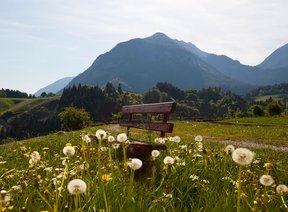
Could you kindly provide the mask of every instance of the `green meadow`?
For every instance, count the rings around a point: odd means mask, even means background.
[[[127,150],[128,141],[121,143],[117,141],[108,142],[105,138],[100,141],[82,139],[81,135],[86,134],[94,135],[98,129],[103,129],[115,137],[127,130],[116,125],[105,125],[72,132],[60,132],[46,136],[0,145],[0,189],[6,191],[1,196],[1,211],[167,211],[283,211],[287,211],[287,193],[280,193],[276,191],[277,185],[288,185],[288,153],[283,151],[276,151],[268,149],[250,149],[253,153],[253,161],[246,165],[240,165],[233,160],[229,152],[224,151],[226,146],[214,141],[227,140],[251,142],[281,146],[288,146],[288,127],[277,123],[262,127],[265,121],[259,126],[255,126],[237,125],[214,123],[183,121],[174,121],[174,132],[164,140],[167,150],[162,150],[157,158],[151,156],[141,163],[145,165],[138,170],[134,170],[130,163],[124,163],[125,154]],[[137,139],[153,143],[158,135],[147,131],[132,130],[130,140]],[[83,187],[74,187],[74,194],[66,187],[74,179],[82,179],[86,185],[86,189],[81,193]],[[273,179],[272,185],[262,185],[259,180],[262,175],[270,175]],[[75,150],[75,155],[64,155],[63,148],[68,145]],[[164,164],[166,156],[173,158],[173,163]],[[173,136],[180,136],[180,142]],[[35,158],[35,151],[40,155]],[[199,135],[203,136],[203,140],[199,139]]]

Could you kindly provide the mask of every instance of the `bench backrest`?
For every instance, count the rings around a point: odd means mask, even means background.
[[[123,106],[121,111],[122,115],[128,115],[128,119],[126,120],[120,121],[120,126],[124,126],[128,128],[128,133],[130,128],[135,128],[148,130],[155,131],[159,131],[161,137],[165,137],[165,133],[172,133],[174,127],[173,123],[166,123],[169,119],[169,114],[174,112],[175,111],[176,103],[174,102],[163,102],[161,103],[144,104]],[[156,115],[160,114],[162,119],[160,122],[152,122],[151,120],[146,122],[140,121],[136,119],[134,119],[137,115],[138,114],[147,115],[149,114]]]

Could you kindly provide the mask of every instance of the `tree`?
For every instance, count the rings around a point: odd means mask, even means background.
[[[253,105],[249,108],[248,113],[251,114],[253,116],[264,116],[264,112],[262,108],[258,105]]]
[[[146,103],[156,103],[160,102],[161,96],[161,94],[159,90],[155,88],[153,88],[144,93],[143,98],[143,102]]]
[[[78,129],[82,129],[90,124],[90,117],[88,112],[87,112],[83,109],[78,109],[74,107],[66,107],[63,112],[62,112],[58,115],[60,119],[62,128],[68,131],[76,130]]]
[[[281,113],[281,108],[278,103],[274,102],[272,102],[268,104],[267,107],[268,114],[271,116],[278,115]]]

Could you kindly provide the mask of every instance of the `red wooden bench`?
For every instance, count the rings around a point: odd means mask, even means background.
[[[163,102],[161,103],[144,104],[123,106],[121,111],[122,117],[120,122],[120,126],[127,127],[127,134],[130,135],[130,128],[134,128],[152,131],[156,131],[160,132],[160,137],[164,137],[166,133],[172,133],[174,127],[173,123],[168,123],[169,118],[169,114],[175,112],[176,102]],[[157,150],[165,150],[166,146],[163,144],[155,144],[133,140],[130,144],[127,152],[127,156],[131,158],[136,157],[143,160],[147,159],[150,155],[152,150],[156,149]],[[123,119],[124,116],[127,119]],[[158,120],[153,120],[155,118]]]

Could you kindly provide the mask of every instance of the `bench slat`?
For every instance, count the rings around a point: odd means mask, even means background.
[[[134,128],[150,130],[164,132],[172,133],[173,131],[174,124],[172,123],[159,123],[145,122],[147,123],[132,122],[126,121],[128,122],[123,121],[121,123],[120,121],[120,126],[128,127],[130,128]]]
[[[123,106],[122,108],[122,112],[123,114],[128,113],[173,113],[175,109],[176,105],[176,103],[174,102],[166,102],[162,103],[145,104],[137,105],[133,105]]]

